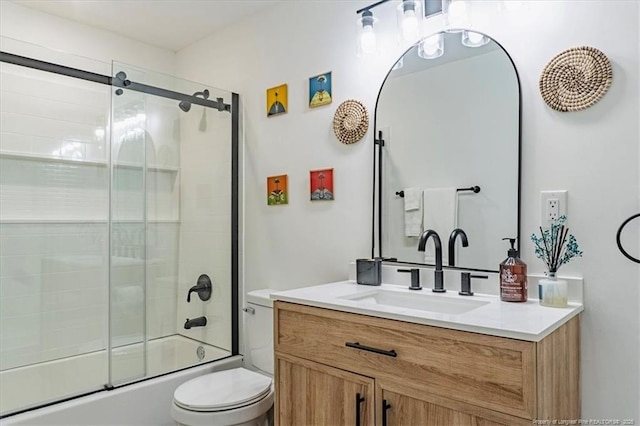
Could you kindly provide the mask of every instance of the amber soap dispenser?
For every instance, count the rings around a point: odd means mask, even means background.
[[[500,296],[502,301],[509,302],[526,302],[528,293],[527,278],[527,265],[519,257],[519,253],[515,246],[516,238],[503,238],[503,240],[509,240],[511,247],[508,251],[508,256],[500,265]]]

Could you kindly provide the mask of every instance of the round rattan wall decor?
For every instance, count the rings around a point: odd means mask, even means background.
[[[366,107],[360,102],[356,100],[348,100],[341,103],[338,107],[334,115],[333,124],[334,133],[339,141],[345,144],[352,144],[362,139],[368,130],[369,122],[369,117]]]
[[[582,110],[598,102],[606,93],[612,83],[612,69],[609,60],[600,50],[587,46],[568,49],[554,57],[545,67],[540,77],[539,86],[542,97],[549,107],[562,112]]]

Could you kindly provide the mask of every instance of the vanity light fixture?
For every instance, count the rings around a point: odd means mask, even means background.
[[[461,32],[461,44],[467,47],[479,47],[489,43],[489,38],[480,33],[465,29],[471,27],[471,15],[470,0],[401,0],[396,8],[397,12],[398,38],[402,44],[412,44],[419,40],[418,55],[424,59],[433,59],[444,55],[444,39],[440,33],[423,39],[423,23],[425,18],[440,13],[443,17],[443,27],[446,33]],[[373,26],[379,21],[373,15],[372,9],[391,0],[381,0],[355,12],[361,17],[357,20],[358,36],[358,55],[362,56],[375,53],[378,49],[377,37]],[[401,68],[402,64],[397,62],[393,69]],[[516,3],[520,0],[504,0]]]
[[[377,50],[377,41],[374,29],[374,25],[377,21],[370,10],[366,9],[362,11],[361,17],[358,20],[358,55],[367,55],[375,53]]]
[[[471,12],[470,5],[468,0],[442,0],[442,12],[444,20],[444,30],[447,32],[460,32],[462,29],[471,27]]]
[[[444,54],[444,41],[442,32],[425,38],[419,43],[418,48],[418,57],[425,59],[434,59],[439,57]]]
[[[397,6],[397,19],[399,35],[401,42],[410,43],[414,43],[422,37],[422,30],[423,14],[421,1],[415,0],[404,0]]]
[[[441,12],[441,0],[400,0],[397,8],[398,40],[403,44],[412,44],[420,40],[423,35],[423,24],[424,18]],[[358,55],[362,56],[375,53],[378,47],[374,27],[378,21],[373,15],[372,9],[391,0],[381,0],[356,11],[359,16],[357,23],[358,47]]]

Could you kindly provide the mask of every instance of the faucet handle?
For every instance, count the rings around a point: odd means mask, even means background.
[[[420,284],[420,269],[418,268],[412,268],[410,269],[397,269],[397,272],[408,273],[412,274],[411,275],[411,283],[410,287],[407,287],[411,290],[422,290],[422,288]]]
[[[468,272],[463,272],[461,275],[461,291],[459,291],[459,295],[466,296],[473,296],[474,293],[471,290],[471,278],[484,279],[488,279],[488,275],[472,275]]]
[[[199,277],[195,286],[191,287],[188,291],[187,299],[187,303],[189,303],[191,298],[191,293],[196,292],[202,301],[206,301],[210,299],[212,290],[212,284],[211,280],[208,275],[202,273]]]

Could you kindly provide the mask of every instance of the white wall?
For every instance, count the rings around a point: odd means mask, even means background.
[[[127,63],[170,74],[174,73],[175,56],[174,52],[130,39],[105,30],[95,28],[69,20],[28,8],[12,2],[2,0],[0,4],[0,32],[3,36],[93,59],[109,63],[113,60]]]
[[[528,237],[539,225],[539,190],[569,189],[569,225],[586,255],[560,270],[563,274],[584,276],[586,309],[582,321],[582,370],[583,418],[639,419],[639,293],[640,272],[638,266],[623,258],[615,246],[615,232],[622,220],[640,209],[638,102],[638,3],[621,1],[531,1],[523,11],[497,12],[497,2],[477,2],[474,9],[476,26],[502,44],[512,57],[521,78],[523,103],[522,224],[523,256],[533,272],[543,272],[543,264],[535,258]],[[381,81],[403,49],[389,41],[386,52],[375,58],[359,59],[355,56],[355,10],[370,2],[354,1],[292,2],[214,34],[178,53],[178,75],[236,91],[242,95],[245,107],[246,155],[245,192],[245,291],[266,287],[287,289],[346,278],[346,263],[369,254],[371,203],[371,129],[363,141],[351,146],[340,145],[331,133],[331,119],[338,104],[349,97],[363,101],[372,115]],[[558,113],[547,107],[538,91],[538,78],[547,61],[565,49],[586,44],[602,50],[611,60],[615,77],[610,91],[597,105],[578,113]],[[336,179],[336,201],[319,204],[308,202],[308,170],[334,166]],[[309,111],[306,102],[307,77],[333,70],[333,105]],[[267,208],[265,197],[265,177],[282,173],[290,174],[290,205]],[[289,113],[266,119],[265,89],[283,83],[289,83]],[[390,23],[379,27],[391,38],[396,13],[389,4],[375,9],[376,15]]]
[[[343,279],[347,274],[347,261],[370,255],[371,200],[370,185],[371,145],[364,140],[354,145],[343,145],[336,140],[332,131],[333,114],[339,103],[349,98],[360,99],[368,105],[371,121],[380,78],[376,81],[365,69],[367,65],[357,60],[351,38],[356,2],[290,2],[287,7],[267,11],[178,52],[178,74],[183,78],[202,81],[240,93],[244,107],[245,155],[245,173],[244,272],[247,291],[267,287],[285,289]],[[309,202],[309,170],[333,167],[334,171],[335,200],[328,202]],[[333,103],[329,106],[308,110],[308,78],[327,71],[333,71]],[[288,205],[266,206],[266,177],[288,173],[290,198]],[[265,90],[282,83],[288,83],[289,113],[267,118]]]

